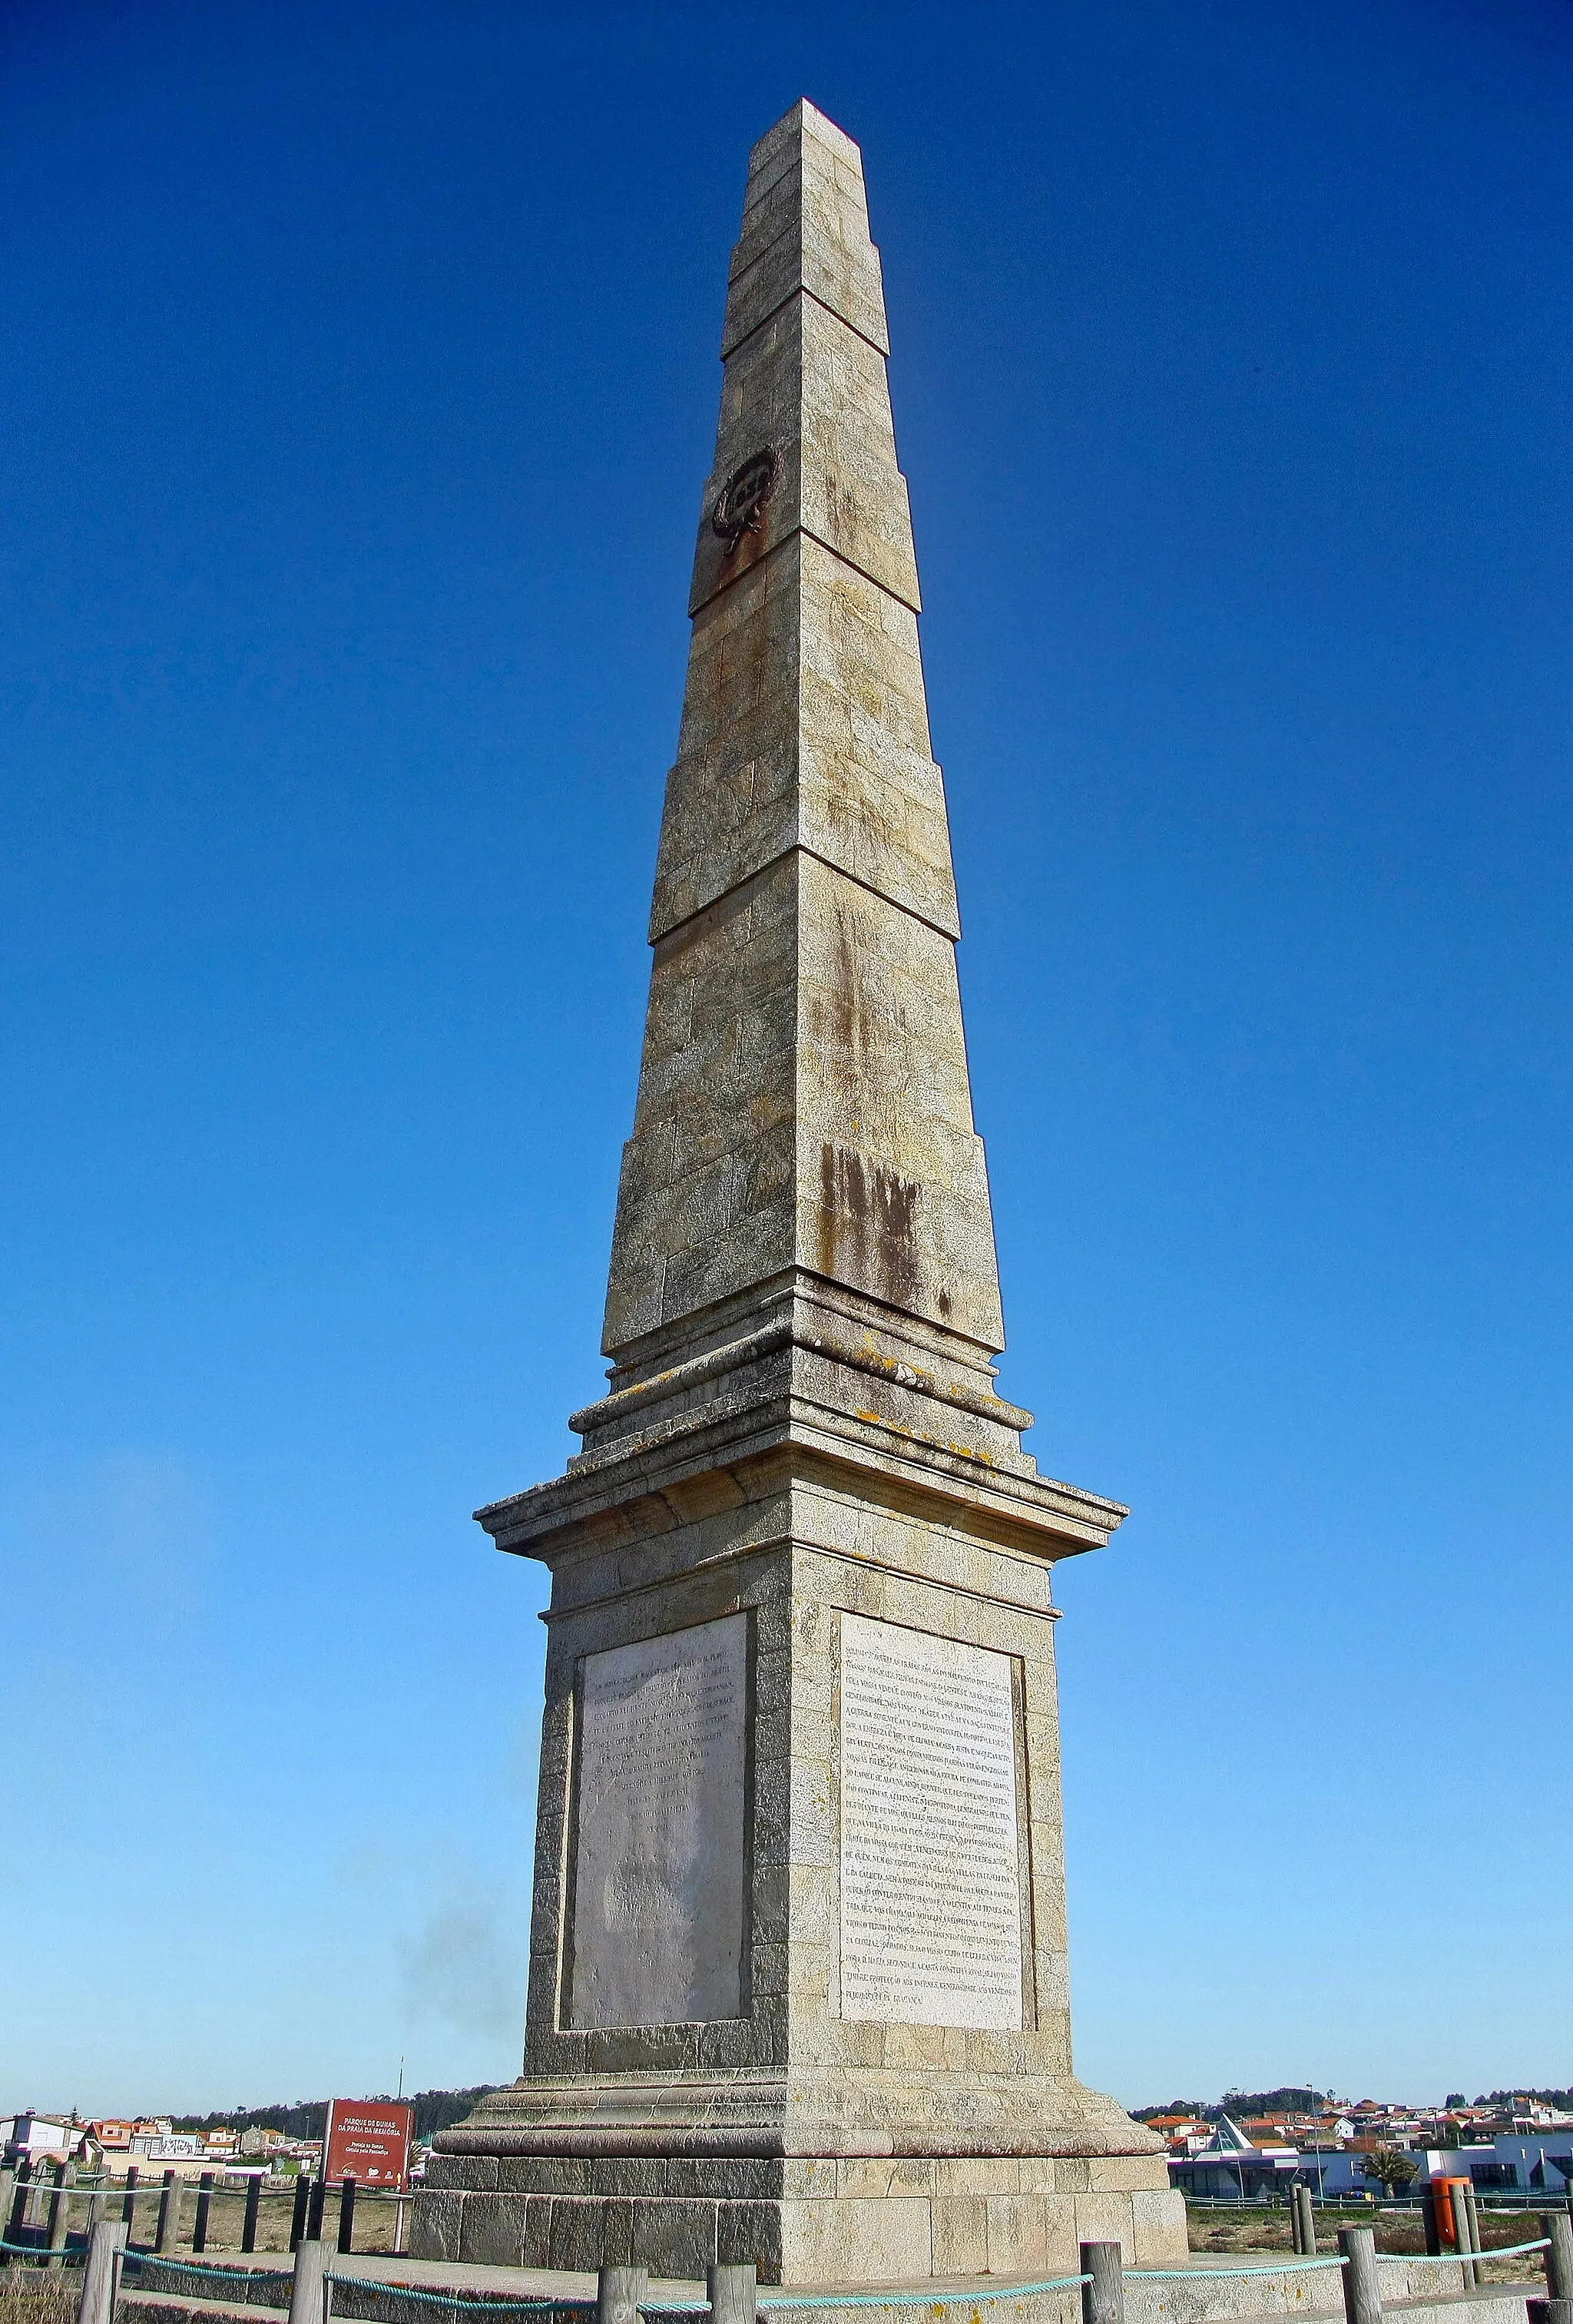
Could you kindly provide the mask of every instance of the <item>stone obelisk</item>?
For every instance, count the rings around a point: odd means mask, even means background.
[[[1182,2253],[1185,2229],[1157,2140],[1072,2074],[1050,1573],[1053,1560],[1104,1544],[1124,1510],[1038,1473],[1018,1442],[1031,1416],[997,1396],[993,1360],[1004,1342],[983,1148],[973,1127],[955,964],[958,922],[942,779],[929,750],[912,532],[888,401],[886,318],[858,148],[805,101],[754,147],[726,300],[721,417],[693,566],[691,652],[676,762],[667,779],[649,933],[654,959],[634,1126],[623,1157],[605,1315],[610,1392],[572,1417],[584,1446],[563,1476],[478,1512],[501,1548],[545,1561],[552,1574],[524,2073],[437,2143],[416,2246],[432,2255],[578,2268],[630,2263],[675,2275],[751,2257],[767,2282],[909,2281],[986,2272],[1031,2277],[1072,2267],[1080,2236],[1114,2236],[1146,2262]]]

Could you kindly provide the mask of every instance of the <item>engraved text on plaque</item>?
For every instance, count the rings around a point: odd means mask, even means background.
[[[588,1655],[583,1665],[567,2024],[580,2028],[662,2024],[737,2017],[741,2015],[746,1850],[747,1617],[741,1613],[630,1646]]]
[[[841,1623],[841,2015],[847,2019],[1012,2030],[1023,2024],[1023,1941],[1012,1667],[1007,1655],[844,1612]]]

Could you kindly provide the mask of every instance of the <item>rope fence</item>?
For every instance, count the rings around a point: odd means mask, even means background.
[[[851,2309],[931,2309],[952,2300],[975,2304],[1079,2289],[1094,2282],[1089,2273],[1029,2282],[1004,2282],[997,2287],[972,2285],[949,2295],[939,2286],[917,2292],[884,2291],[777,2294],[762,2287],[758,2298],[758,2310],[773,2314]],[[468,2314],[515,2313],[544,2316],[553,2311],[586,2311],[598,2306],[593,2294],[476,2298],[331,2272],[325,2281],[385,2297]],[[1125,2282],[1170,2282],[1271,2279],[1347,2269],[1351,2264],[1348,2255],[1236,2266],[1200,2266],[1182,2269],[1122,2269]],[[1482,2252],[1437,2255],[1385,2254],[1387,2259],[1454,2265],[1489,2257],[1509,2258],[1550,2248],[1550,2236]],[[646,2297],[637,2303],[640,2315],[709,2315],[704,2302]]]
[[[1047,2279],[798,2292],[759,2286],[754,2263],[730,2264],[711,2270],[704,2297],[653,2295],[645,2267],[602,2267],[594,2292],[488,2293],[474,2286],[413,2285],[336,2266],[319,2235],[302,2239],[289,2268],[204,2264],[198,2259],[129,2248],[127,2222],[95,2219],[85,2245],[68,2250],[63,2211],[51,2221],[48,2243],[0,2239],[0,2261],[25,2260],[58,2270],[70,2261],[83,2265],[77,2324],[117,2324],[116,2302],[124,2273],[132,2300],[163,2293],[217,2310],[225,2292],[237,2309],[289,2310],[291,2324],[333,2324],[335,2287],[346,2293],[341,2324],[392,2324],[438,2309],[455,2324],[474,2318],[532,2319],[532,2324],[586,2324],[593,2308],[600,2324],[640,2324],[640,2319],[693,2319],[693,2324],[747,2324],[845,2310],[926,2311],[936,2319],[950,2305],[968,2308],[978,2324],[980,2307],[1079,2291],[1081,2324],[1125,2324],[1125,2285],[1288,2281],[1320,2273],[1339,2280],[1346,2324],[1383,2324],[1381,2259],[1406,2269],[1427,2264],[1460,2267],[1466,2298],[1480,2290],[1483,2263],[1543,2255],[1548,2299],[1529,2301],[1531,2324],[1573,2324],[1573,2223],[1558,2212],[1541,2215],[1541,2236],[1483,2248],[1466,2212],[1458,2215],[1458,2246],[1449,2252],[1378,2255],[1371,2226],[1339,2228],[1338,2255],[1299,2257],[1164,2268],[1126,2268],[1118,2240],[1082,2241],[1080,2271]]]
[[[542,2315],[559,2310],[593,2310],[598,2306],[595,2294],[466,2298],[462,2294],[386,2282],[382,2280],[327,2272],[327,2282],[456,2312],[494,2315],[503,2311]],[[758,2299],[758,2309],[773,2313],[862,2308],[930,2308],[944,2296],[931,2290],[907,2294],[892,2291],[775,2295],[766,2289]],[[1079,2273],[1033,2282],[1017,2282],[956,2295],[970,2301],[1024,2298],[1055,2291],[1077,2289],[1092,2282],[1090,2274]],[[710,2310],[704,2301],[646,2297],[638,2301],[639,2314],[709,2316]]]
[[[1341,2256],[1293,2260],[1281,2264],[1250,2264],[1240,2267],[1201,2268],[1177,2270],[1124,2269],[1125,2281],[1187,2282],[1201,2279],[1240,2279],[1257,2276],[1278,2277],[1320,2270],[1340,2269],[1348,2264],[1347,2257]]]
[[[908,2296],[897,2292],[837,2293],[775,2297],[768,2292],[759,2299],[759,2308],[771,2312],[851,2307],[933,2307],[944,2296],[932,2292]],[[1090,2274],[1077,2274],[1035,2282],[1013,2283],[997,2291],[986,2290],[953,2295],[970,2301],[1026,2297],[1057,2290],[1077,2287],[1093,2282]],[[640,2302],[641,2310],[651,2303]]]
[[[1458,2264],[1461,2260],[1476,2264],[1491,2259],[1502,2259],[1551,2247],[1551,2237],[1543,2237],[1507,2246],[1490,2246],[1437,2254],[1380,2254],[1381,2257],[1405,2259],[1410,2264]]]
[[[326,2270],[324,2282],[386,2299],[462,2314],[549,2316],[593,2310],[598,2303],[594,2294],[466,2295],[461,2292],[432,2289]],[[1170,2282],[1267,2279],[1342,2270],[1351,2264],[1348,2255],[1272,2263],[1167,2269],[1124,2268],[1126,2282]],[[772,2314],[859,2308],[932,2308],[946,2297],[937,2287],[906,2294],[897,2290],[776,2294],[762,2287],[757,2307]],[[128,2248],[124,2263],[140,2274],[152,2269],[171,2276],[206,2280],[250,2293],[262,2286],[288,2287],[293,2281],[291,2270],[221,2268]],[[972,2302],[1014,2300],[1080,2288],[1094,2281],[1088,2273],[1028,2282],[1007,2282],[996,2287],[973,2285],[952,2296]],[[1550,2248],[1551,2237],[1540,2237],[1506,2246],[1437,2255],[1386,2254],[1375,2255],[1412,2264],[1458,2265],[1464,2262],[1517,2257]],[[646,2297],[638,2302],[640,2314],[704,2316],[710,2312],[704,2301]],[[69,2252],[3,2242],[0,2250],[38,2261],[83,2260],[83,2247]]]
[[[293,2269],[246,2269],[208,2266],[200,2263],[131,2247],[125,2248],[124,2264],[140,2270],[152,2268],[247,2286],[258,2283],[290,2284],[293,2279]]]
[[[544,2314],[561,2310],[595,2310],[597,2303],[596,2295],[524,2295],[513,2298],[489,2295],[481,2299],[465,2299],[462,2294],[390,2283],[379,2279],[348,2275],[329,2271],[325,2277],[326,2282],[421,2303],[439,2305],[451,2310],[494,2315],[505,2312]],[[641,2302],[641,2309],[661,2303]]]

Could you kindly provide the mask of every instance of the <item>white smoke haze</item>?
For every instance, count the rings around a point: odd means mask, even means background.
[[[481,1899],[453,1899],[433,1911],[415,1935],[398,1941],[397,1950],[406,2002],[414,2018],[437,2018],[467,2034],[522,2046],[528,1952],[524,1938],[505,1927],[500,1908]]]

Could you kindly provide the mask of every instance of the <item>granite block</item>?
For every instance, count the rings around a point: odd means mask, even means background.
[[[931,2208],[932,2265],[935,2275],[966,2275],[985,2273],[989,2266],[987,2221],[987,2204],[982,2198],[971,2195],[953,2194],[935,2197]]]
[[[702,2277],[717,2258],[718,2206],[715,2202],[692,2199],[668,2199],[659,2203],[643,2203],[634,2206],[633,2230],[634,2264],[647,2267],[652,2274],[680,2279]]]
[[[532,2268],[546,2268],[551,2266],[552,2236],[552,2214],[555,2204],[563,2199],[547,2196],[532,2196],[527,2199],[522,2241],[522,2265]]]
[[[412,2256],[428,2259],[457,2260],[459,2250],[464,2195],[455,2192],[422,2193],[418,2195],[411,2209],[410,2248]]]
[[[781,2280],[781,2213],[778,2202],[723,2201],[718,2206],[716,2232],[718,2262],[730,2264],[754,2264],[762,2283],[777,2282]]]
[[[520,2265],[522,2246],[524,2200],[517,2195],[495,2193],[473,2193],[465,2199],[462,2210],[457,2256],[462,2263],[507,2266]]]
[[[1046,2265],[1046,2223],[1043,2197],[1019,2194],[989,2197],[985,2203],[989,2272],[995,2274],[1026,2276],[1043,2273]]]
[[[552,2200],[549,2237],[549,2266],[555,2270],[593,2273],[601,2266],[604,2241],[605,2203],[600,2198],[566,2196]]]

